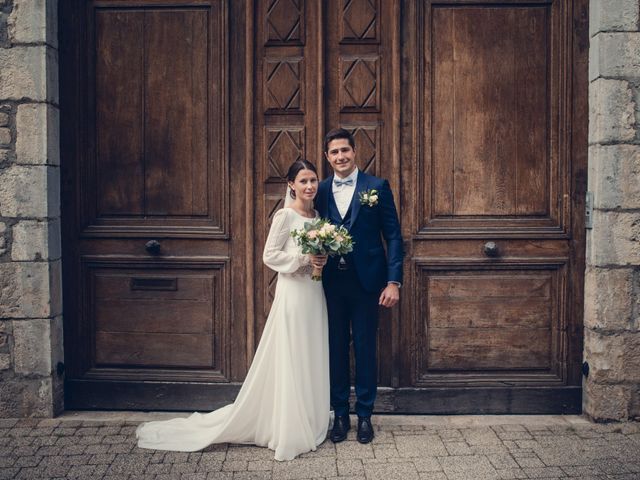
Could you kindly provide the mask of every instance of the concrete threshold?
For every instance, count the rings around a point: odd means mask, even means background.
[[[557,426],[565,426],[588,425],[593,424],[586,417],[578,415],[405,415],[373,414],[372,423],[376,425],[421,426],[436,426],[458,428],[476,427],[517,424],[522,425]],[[155,411],[151,412],[131,411],[66,411],[56,418],[61,421],[78,421],[123,422],[143,422],[189,416],[190,412],[177,412]]]

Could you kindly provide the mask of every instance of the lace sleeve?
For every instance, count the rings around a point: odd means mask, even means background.
[[[290,224],[290,216],[286,209],[282,209],[275,213],[269,233],[265,245],[263,253],[263,261],[268,267],[277,272],[282,273],[295,273],[299,268],[308,264],[308,257],[300,253],[288,252],[282,250],[289,237],[291,229]]]

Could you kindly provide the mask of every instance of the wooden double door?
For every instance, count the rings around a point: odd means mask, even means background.
[[[360,169],[390,179],[399,210],[406,252],[401,305],[380,315],[378,411],[418,413],[507,413],[574,412],[580,411],[586,162],[588,29],[586,0],[431,1],[427,0],[76,0],[60,3],[60,42],[64,250],[65,388],[67,408],[208,410],[232,401],[245,375],[262,332],[277,276],[261,264],[262,249],[272,215],[282,204],[286,166],[300,157],[316,162],[322,177],[330,173],[322,157],[322,137],[328,129],[339,125],[353,132]]]

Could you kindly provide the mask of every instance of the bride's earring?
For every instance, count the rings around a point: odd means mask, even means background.
[[[290,187],[289,193],[291,198],[294,199],[296,198],[296,194],[292,187],[290,185],[289,189]]]

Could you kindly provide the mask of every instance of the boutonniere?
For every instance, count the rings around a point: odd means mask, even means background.
[[[371,189],[359,193],[359,197],[361,205],[372,207],[378,204],[378,193],[376,189]]]

